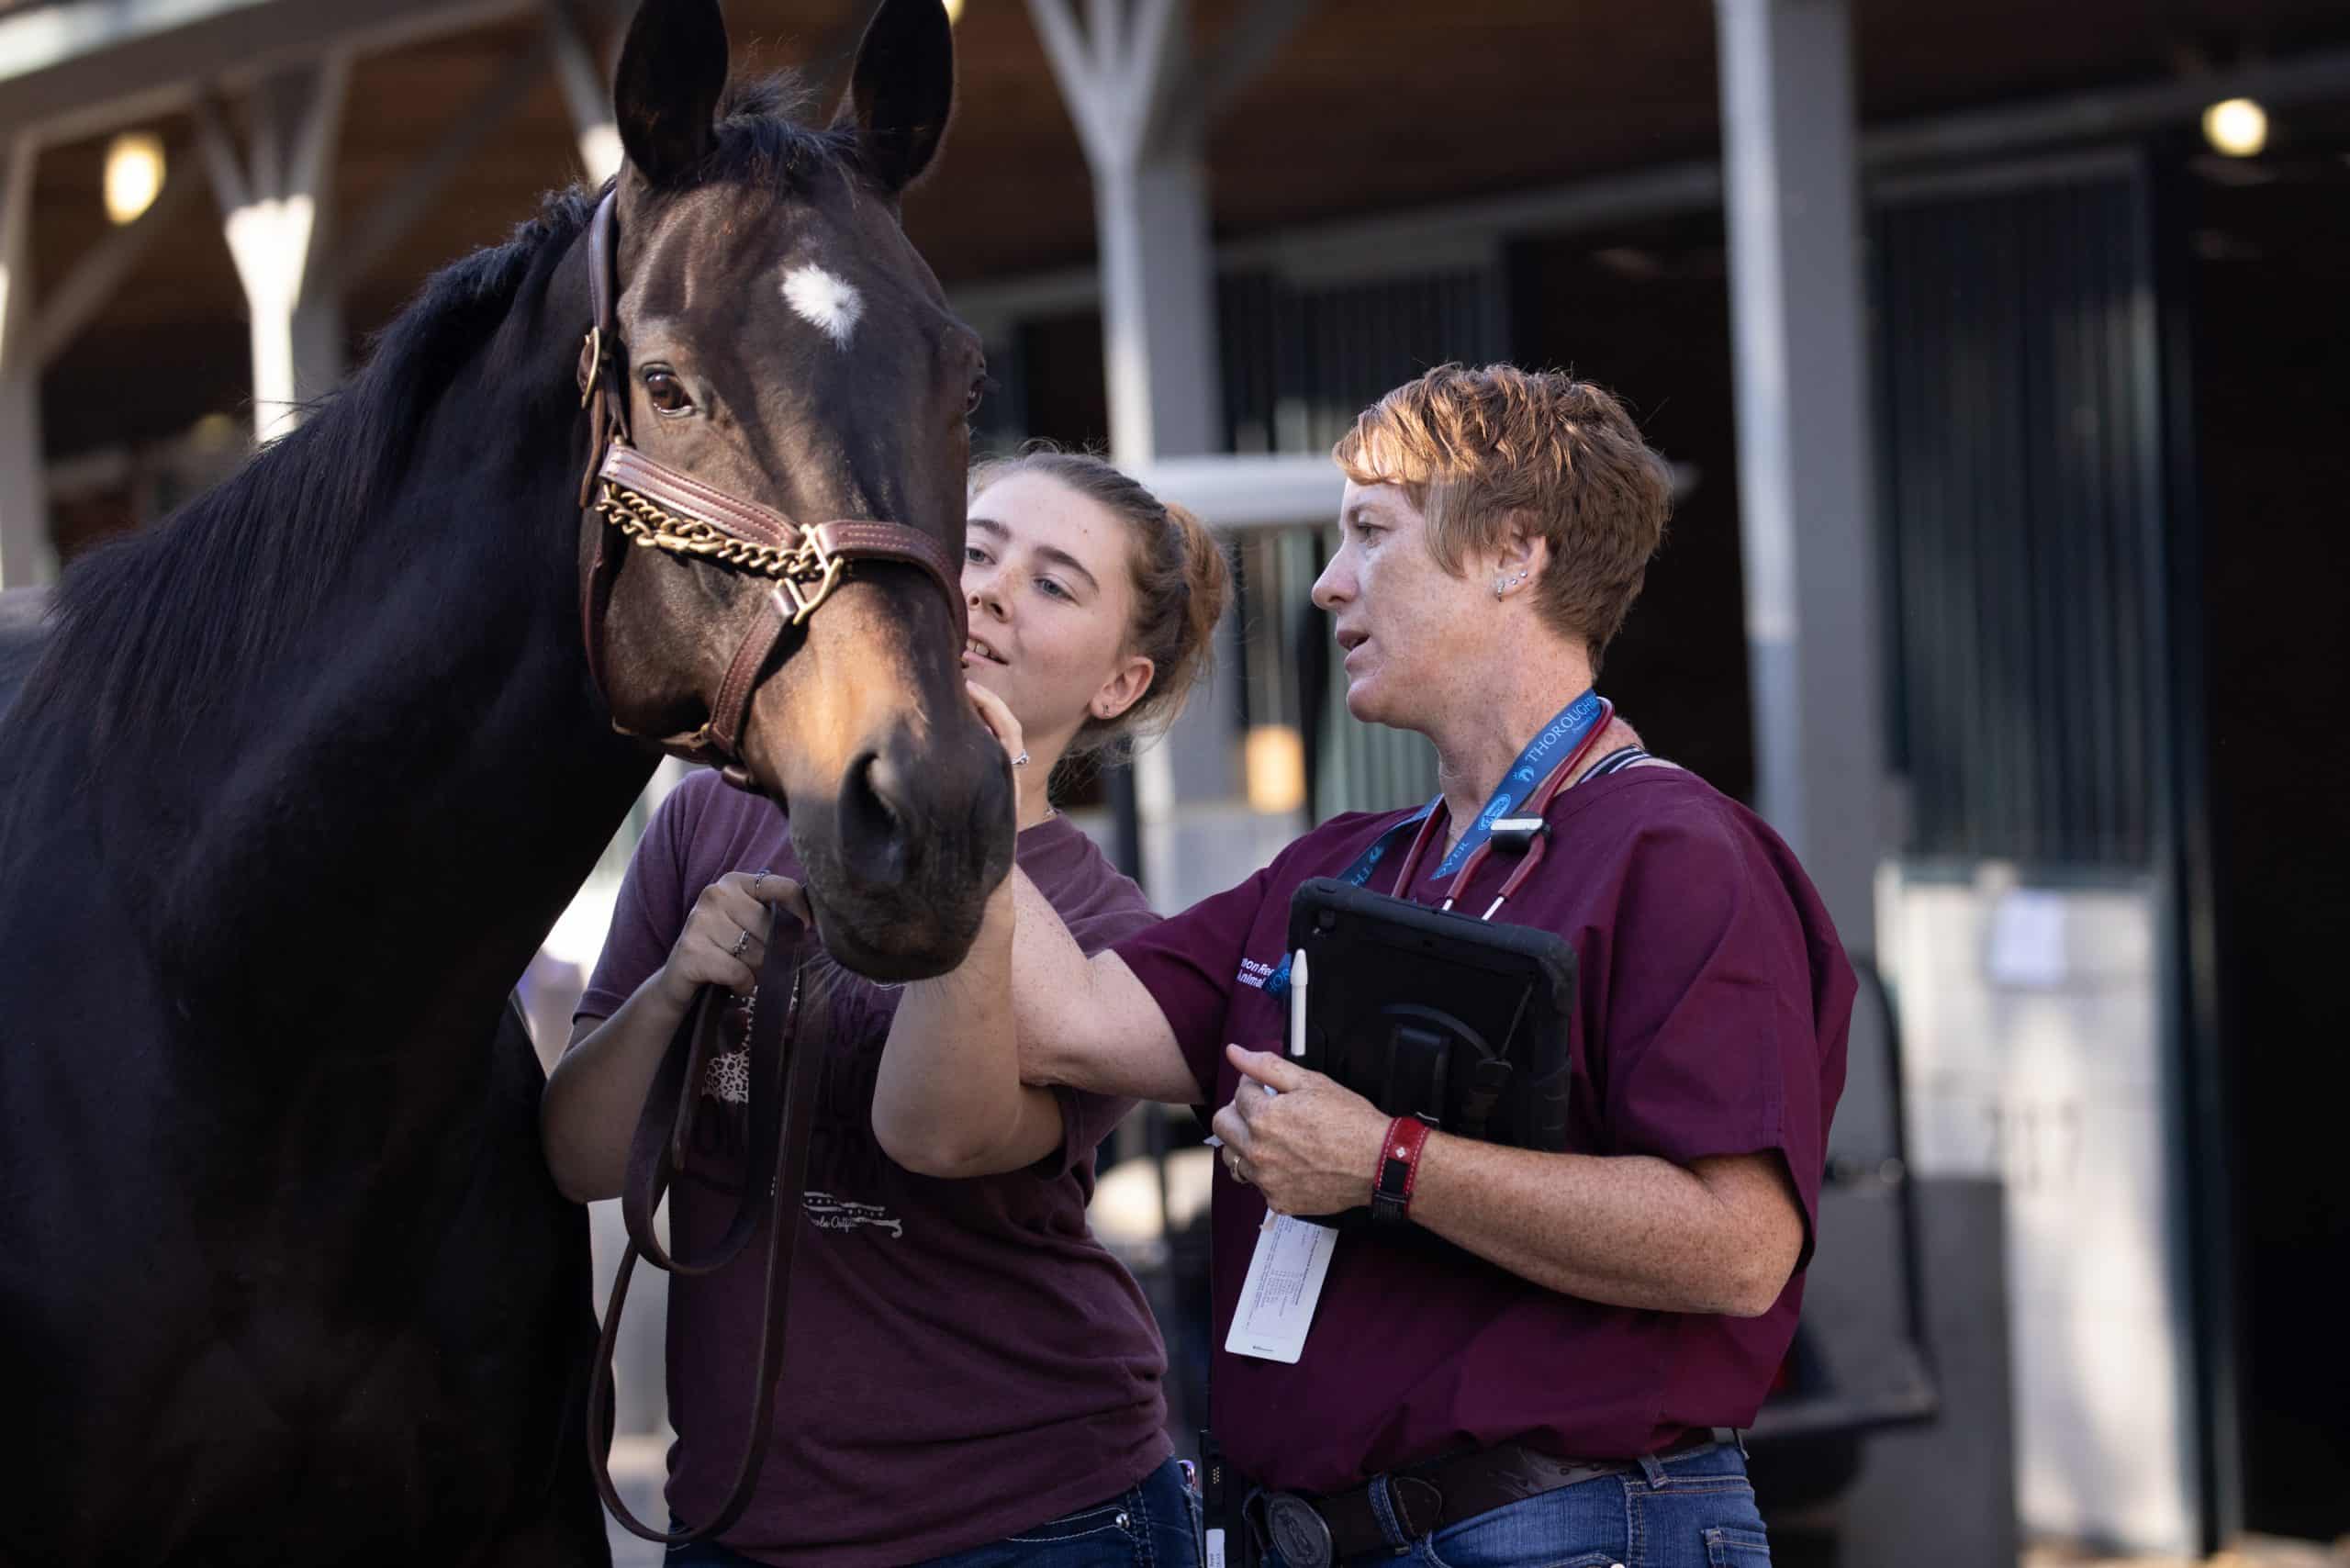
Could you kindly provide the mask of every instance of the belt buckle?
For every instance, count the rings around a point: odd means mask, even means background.
[[[1264,1497],[1268,1532],[1286,1568],[1330,1568],[1334,1559],[1332,1538],[1326,1522],[1306,1499],[1291,1494],[1270,1493]]]

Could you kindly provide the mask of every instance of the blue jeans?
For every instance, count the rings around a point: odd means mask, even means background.
[[[1768,1568],[1770,1558],[1764,1529],[1738,1447],[1713,1444],[1661,1460],[1646,1459],[1629,1472],[1566,1486],[1489,1511],[1413,1541],[1348,1559],[1347,1568]],[[1279,1554],[1268,1551],[1264,1568],[1284,1568]]]
[[[1179,1464],[1170,1459],[1132,1487],[1100,1503],[1024,1529],[1002,1540],[928,1561],[917,1568],[1198,1568],[1201,1560],[1198,1502]],[[754,1561],[720,1545],[704,1542],[669,1550],[663,1568],[761,1568]]]

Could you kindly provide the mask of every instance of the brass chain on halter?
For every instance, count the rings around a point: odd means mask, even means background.
[[[708,559],[722,565],[775,578],[793,607],[789,623],[797,625],[821,606],[839,581],[846,564],[843,557],[828,550],[816,530],[803,530],[796,546],[789,548],[756,543],[730,534],[701,520],[674,514],[636,491],[605,479],[594,507],[638,548],[655,548],[680,555]]]

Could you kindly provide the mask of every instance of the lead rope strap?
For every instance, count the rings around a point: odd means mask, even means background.
[[[632,1535],[667,1546],[712,1538],[732,1526],[751,1500],[771,1434],[775,1391],[787,1345],[791,1269],[800,1230],[812,1112],[821,1079],[822,1046],[796,1039],[800,1001],[798,943],[770,941],[759,987],[772,995],[790,969],[789,1004],[755,1010],[748,1048],[753,1059],[753,1149],[736,1214],[757,1211],[755,1170],[772,1169],[763,1321],[753,1419],[733,1484],[718,1512],[705,1523],[673,1532],[658,1531],[637,1518],[621,1500],[608,1466],[613,1423],[612,1367],[627,1293],[638,1258],[650,1255],[632,1239],[621,1260],[601,1329],[589,1389],[588,1439],[593,1480],[608,1511]],[[649,1134],[665,1157],[677,1119],[673,1107],[657,1103],[704,1051],[682,1037],[674,1042],[640,1121],[631,1165],[637,1165]],[[724,1014],[722,1005],[698,1006],[688,1017],[699,1032]],[[772,1167],[755,1156],[763,1148],[775,1150]],[[688,1266],[678,1273],[709,1272]]]

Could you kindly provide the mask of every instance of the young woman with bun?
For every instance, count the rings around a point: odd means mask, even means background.
[[[1195,1506],[1164,1435],[1164,1349],[1141,1292],[1086,1226],[1097,1145],[1134,1102],[1063,1089],[1014,1095],[1000,1135],[903,1161],[892,1156],[883,1050],[901,994],[836,969],[809,987],[800,1038],[826,1050],[794,1283],[793,1331],[775,1403],[774,1429],[755,1499],[719,1543],[673,1550],[675,1565],[1116,1565],[1196,1562]],[[1064,761],[1130,744],[1171,722],[1203,667],[1229,590],[1224,557],[1200,523],[1099,458],[1043,447],[975,470],[963,582],[971,610],[965,664],[975,702],[1019,765],[1017,863],[1089,951],[1132,935],[1156,919],[1136,890],[1052,803],[1046,783]],[[622,886],[610,934],[543,1102],[543,1145],[558,1185],[582,1203],[618,1193],[636,1114],[666,1046],[700,986],[752,991],[773,919],[795,920],[798,868],[786,814],[704,771],[674,790],[651,823]],[[744,1435],[760,1323],[763,1244],[755,1239],[742,1260],[712,1278],[673,1280],[668,1295],[669,1507],[682,1522],[710,1518],[727,1491]],[[668,1201],[677,1243],[702,1246],[725,1225],[744,1174],[741,1058],[720,1058],[706,1083],[688,1167]]]

